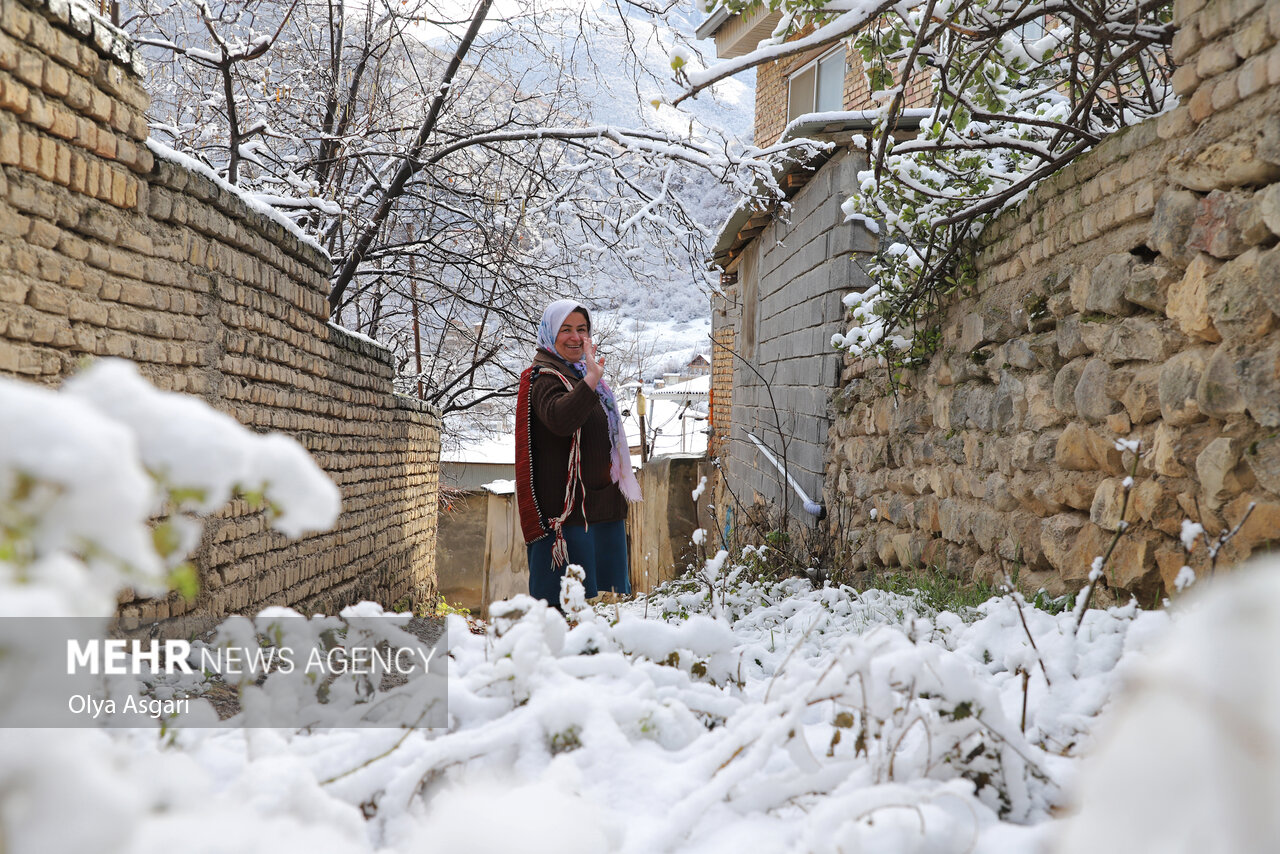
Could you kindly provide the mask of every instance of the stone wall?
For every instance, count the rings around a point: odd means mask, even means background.
[[[789,222],[774,219],[744,251],[730,300],[736,301],[722,318],[717,310],[713,317],[713,336],[732,328],[734,350],[741,358],[733,359],[731,409],[723,405],[718,391],[713,416],[716,433],[715,454],[726,462],[726,483],[741,504],[749,506],[760,501],[778,506],[786,499],[792,517],[801,515],[799,499],[746,434],[753,434],[781,461],[785,439],[787,469],[812,499],[822,495],[825,450],[830,423],[826,399],[839,380],[841,357],[831,346],[832,333],[844,331],[843,295],[867,284],[859,256],[875,249],[876,241],[861,224],[847,224],[839,203],[857,188],[856,173],[867,164],[862,154],[844,152],[821,169],[793,198]],[[722,418],[728,408],[729,425]]]
[[[216,181],[150,150],[137,55],[123,34],[74,5],[43,0],[5,0],[0,5],[0,372],[54,385],[88,356],[130,358],[160,388],[192,393],[254,429],[283,431],[299,439],[342,489],[344,511],[334,531],[290,543],[240,503],[211,520],[198,559],[202,581],[200,597],[121,602],[125,626],[169,619],[197,628],[224,614],[279,604],[326,612],[366,597],[388,604],[406,595],[434,596],[434,547],[439,449],[439,418],[420,403],[392,394],[392,356],[380,347],[327,324],[328,259],[321,250]]]
[[[1252,515],[1218,560],[1227,566],[1280,541],[1280,248],[1280,5],[1252,0],[1176,3],[1175,84],[1184,101],[1176,110],[1114,136],[1037,188],[1025,202],[993,223],[982,236],[977,291],[952,304],[944,319],[942,347],[927,367],[906,378],[913,389],[895,400],[885,395],[884,371],[862,361],[845,364],[827,461],[827,496],[843,523],[836,532],[857,547],[856,565],[942,564],[992,577],[1016,569],[1027,583],[1056,591],[1078,586],[1117,528],[1133,453],[1116,449],[1117,439],[1140,439],[1142,450],[1125,520],[1132,525],[1113,556],[1111,586],[1149,606],[1171,591],[1184,558],[1178,535],[1184,517],[1217,531]],[[1192,567],[1205,570],[1203,548]]]

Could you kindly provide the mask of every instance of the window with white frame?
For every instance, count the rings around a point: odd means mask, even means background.
[[[792,74],[789,79],[788,108],[788,123],[804,114],[816,112],[839,111],[843,106],[843,92],[846,73],[846,61],[845,48],[841,46],[806,64]]]

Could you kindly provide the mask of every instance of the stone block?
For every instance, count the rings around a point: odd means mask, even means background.
[[[1008,371],[1001,371],[1000,379],[991,404],[991,416],[995,430],[1006,434],[1014,432],[1020,428],[1027,413],[1028,406],[1025,385]]]
[[[1224,35],[1228,34],[1234,21],[1231,0],[1208,0],[1208,2],[1197,2],[1189,4],[1185,8],[1193,6],[1202,10],[1195,23],[1199,28],[1202,38],[1207,42]],[[1190,21],[1185,25],[1192,25]]]
[[[1280,496],[1280,435],[1269,435],[1250,444],[1243,457],[1259,485],[1276,496]],[[1280,537],[1279,529],[1276,537]]]
[[[1073,394],[1076,413],[1088,421],[1096,423],[1104,420],[1109,415],[1117,411],[1121,405],[1119,400],[1109,394],[1108,389],[1112,385],[1113,369],[1103,360],[1094,358],[1086,361]]]
[[[1233,71],[1215,80],[1212,86],[1211,102],[1213,111],[1217,113],[1222,113],[1238,102],[1240,89],[1238,80],[1239,73]]]
[[[1247,558],[1256,551],[1263,549],[1274,552],[1280,547],[1280,503],[1259,494],[1243,494],[1226,504],[1222,511],[1224,523],[1234,529],[1238,524],[1240,528],[1219,554],[1219,566],[1231,566]]]
[[[1163,114],[1156,119],[1158,135],[1161,140],[1172,140],[1192,132],[1194,126],[1190,118],[1189,112],[1185,106],[1181,106]],[[1268,64],[1268,74],[1270,79],[1271,68]]]
[[[1269,346],[1261,349],[1249,349],[1241,353],[1235,366],[1239,379],[1239,387],[1249,413],[1257,423],[1266,427],[1280,427],[1280,341],[1272,341]]]
[[[1139,481],[1130,493],[1130,503],[1133,512],[1129,516],[1130,520],[1139,519],[1152,525],[1155,529],[1171,536],[1177,536],[1180,532],[1182,515],[1174,494],[1165,489],[1156,479],[1144,478]]]
[[[1171,284],[1180,278],[1180,274],[1166,264],[1135,264],[1125,289],[1124,298],[1130,302],[1156,312],[1165,313],[1168,291]]]
[[[1122,397],[1121,401],[1132,424],[1143,424],[1151,421],[1162,414],[1159,396],[1159,381],[1164,365],[1151,365],[1138,371]]]
[[[1256,194],[1255,199],[1256,208],[1262,221],[1272,234],[1280,235],[1280,184],[1273,184]]]
[[[1014,368],[1025,370],[1033,370],[1040,366],[1037,357],[1025,339],[1016,339],[1006,343],[1002,349],[1003,362]]]
[[[1152,468],[1157,474],[1169,477],[1183,477],[1187,475],[1187,469],[1180,458],[1180,445],[1181,433],[1165,423],[1159,423],[1151,444],[1151,462]]]
[[[1133,514],[1129,512],[1127,495],[1129,491],[1125,484],[1125,479],[1117,478],[1108,478],[1099,483],[1090,506],[1090,521],[1102,529],[1114,533],[1120,526],[1120,522],[1129,516],[1129,524],[1133,522]]]
[[[1080,313],[1061,318],[1058,323],[1056,332],[1058,351],[1062,358],[1070,360],[1091,353],[1090,349],[1084,338]]]
[[[991,340],[984,335],[984,320],[981,315],[971,313],[965,315],[961,321],[957,349],[962,353],[970,353]]]
[[[1085,425],[1073,421],[1065,427],[1056,442],[1054,460],[1057,467],[1067,471],[1091,471],[1098,467],[1090,450],[1088,438],[1090,431]]]
[[[1162,581],[1155,557],[1156,550],[1167,543],[1167,538],[1150,531],[1130,531],[1119,540],[1107,567],[1107,575],[1111,583],[1124,594],[1136,597],[1143,606],[1150,607],[1156,606],[1162,591]]]
[[[1227,497],[1239,492],[1241,484],[1234,471],[1240,460],[1239,440],[1224,437],[1212,440],[1195,459],[1195,470],[1205,504],[1210,510],[1219,510]]]
[[[1155,551],[1155,558],[1161,581],[1164,587],[1166,596],[1177,597],[1184,591],[1177,591],[1177,580],[1183,566],[1187,565],[1189,559],[1180,546],[1166,544],[1158,546]]]
[[[1280,180],[1280,166],[1264,158],[1263,153],[1265,149],[1264,128],[1254,124],[1242,129],[1229,137],[1200,149],[1187,149],[1185,153],[1171,160],[1168,166],[1168,174],[1171,179],[1186,188],[1202,192],[1218,189],[1265,185]],[[1208,90],[1203,88],[1196,93],[1197,98]]]
[[[1087,517],[1078,513],[1065,513],[1041,520],[1040,544],[1042,552],[1050,565],[1059,570],[1067,565],[1072,551],[1080,537],[1081,532],[1087,522]]]
[[[1125,474],[1125,469],[1122,452],[1117,449],[1115,441],[1094,430],[1087,430],[1085,434],[1085,443],[1098,469],[1116,475]]]
[[[1208,281],[1221,266],[1220,262],[1203,253],[1199,253],[1190,262],[1182,278],[1169,287],[1166,313],[1177,325],[1182,332],[1194,338],[1212,342],[1221,341],[1221,335],[1212,323],[1208,308]]]
[[[1244,63],[1236,77],[1237,93],[1240,100],[1244,100],[1249,98],[1265,89],[1269,82],[1269,76],[1267,64],[1268,58],[1264,55],[1257,55],[1251,57]]]
[[[1152,249],[1176,262],[1184,264],[1194,255],[1186,246],[1191,228],[1199,212],[1199,196],[1187,190],[1168,189],[1156,201],[1147,242]]]
[[[1201,200],[1196,218],[1191,227],[1187,241],[1188,249],[1205,252],[1215,257],[1225,259],[1237,256],[1248,247],[1242,233],[1245,221],[1253,207],[1253,194],[1237,190],[1228,192],[1214,190]]]
[[[1087,578],[1094,560],[1105,552],[1111,537],[1080,515],[1080,523],[1073,532],[1071,522],[1066,521],[1047,532],[1043,525],[1041,533],[1041,546],[1046,558],[1066,581],[1083,581]],[[1056,516],[1044,521],[1051,522],[1062,517]]]
[[[1256,279],[1259,285],[1255,295],[1260,297],[1273,314],[1280,315],[1280,287],[1276,287],[1280,279],[1280,248],[1273,248],[1260,252],[1258,258]]]
[[[1077,295],[1076,280],[1073,280],[1073,300],[1079,305],[1078,299],[1082,296],[1084,302],[1083,311],[1101,312],[1115,316],[1128,316],[1136,309],[1124,296],[1137,260],[1132,254],[1126,252],[1105,256],[1088,277],[1087,290],[1082,282],[1078,287],[1084,293]]]
[[[1054,378],[1053,393],[1054,404],[1057,410],[1067,416],[1077,415],[1074,394],[1087,360],[1080,358],[1063,366],[1059,369]]]
[[[1204,42],[1198,27],[1180,27],[1174,35],[1171,47],[1171,54],[1175,64],[1181,67],[1190,65],[1194,67],[1194,63],[1186,63],[1188,59],[1194,56]]]
[[[1041,431],[1062,423],[1064,416],[1056,407],[1052,380],[1045,374],[1036,374],[1025,380],[1025,390],[1026,410],[1022,425],[1026,430]]]
[[[1211,352],[1200,348],[1180,353],[1169,359],[1161,369],[1158,384],[1158,394],[1162,419],[1169,425],[1176,426],[1189,424],[1202,420],[1204,416],[1198,402],[1198,388]]]
[[[1038,367],[1046,369],[1055,375],[1065,361],[1059,352],[1057,331],[1045,332],[1022,339],[1034,356]]]
[[[1187,102],[1187,110],[1192,121],[1198,124],[1203,122],[1214,114],[1213,99],[1215,88],[1211,83],[1206,83],[1197,79],[1197,87]]]
[[[1182,66],[1176,69],[1171,78],[1171,84],[1175,94],[1184,98],[1194,93],[1200,85],[1201,80],[1194,64]]]
[[[1106,473],[1095,471],[1055,471],[1034,487],[1033,496],[1046,507],[1051,508],[1053,513],[1069,509],[1088,512],[1092,505],[1099,483],[1106,478]]]
[[[1204,414],[1219,418],[1224,418],[1245,412],[1246,403],[1242,388],[1240,365],[1240,360],[1247,357],[1246,346],[1237,344],[1220,346],[1208,360],[1197,387],[1196,397],[1198,409]]]
[[[904,534],[894,535],[891,540],[895,553],[897,564],[904,567],[921,567],[924,552],[931,539],[919,534]]]
[[[1262,338],[1274,327],[1275,319],[1266,299],[1280,303],[1280,288],[1275,287],[1279,280],[1265,280],[1260,271],[1260,261],[1262,254],[1259,249],[1253,248],[1226,264],[1209,279],[1206,297],[1207,308],[1215,328],[1227,342],[1251,342]],[[1279,264],[1274,261],[1268,264],[1269,271],[1274,271]],[[1267,254],[1280,259],[1274,248]]]
[[[1102,336],[1096,344],[1085,334],[1085,340],[1098,356],[1112,363],[1138,360],[1155,362],[1164,360],[1185,346],[1188,340],[1167,321],[1160,321],[1138,317],[1130,317],[1120,322],[1106,325],[1097,325]],[[1091,324],[1084,324],[1086,332]]]

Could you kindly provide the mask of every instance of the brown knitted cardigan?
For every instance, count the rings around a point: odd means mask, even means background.
[[[563,510],[570,449],[574,432],[581,428],[581,475],[585,491],[585,515],[581,496],[564,524],[577,524],[618,521],[626,518],[627,503],[619,488],[610,478],[611,442],[606,413],[595,390],[558,359],[539,349],[534,357],[533,366],[541,369],[530,390],[530,437],[532,456],[532,480],[540,517],[544,520],[560,516]],[[568,379],[572,387],[571,392],[559,377],[547,373],[553,372]]]

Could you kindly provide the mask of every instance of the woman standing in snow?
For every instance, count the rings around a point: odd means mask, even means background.
[[[615,396],[603,378],[604,358],[597,358],[588,310],[572,300],[558,300],[546,308],[538,329],[537,349],[532,365],[521,374],[517,407],[516,436],[516,470],[518,509],[528,552],[531,595],[557,605],[561,579],[568,564],[582,565],[588,599],[604,589],[626,594],[630,591],[625,521],[628,501],[641,501],[640,488],[631,467],[629,450]]]

